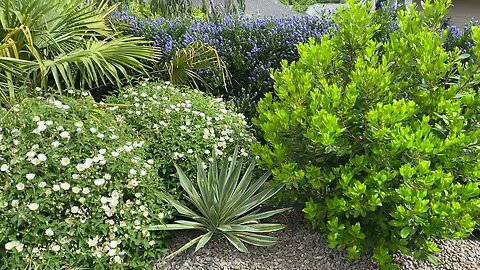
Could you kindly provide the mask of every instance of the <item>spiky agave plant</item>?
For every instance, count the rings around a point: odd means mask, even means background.
[[[195,251],[201,250],[215,235],[224,237],[241,252],[249,252],[244,243],[260,246],[271,246],[276,244],[278,238],[262,234],[281,230],[285,227],[280,224],[260,223],[261,220],[288,210],[288,208],[267,211],[258,213],[255,209],[278,192],[283,186],[278,185],[261,189],[271,174],[269,172],[254,181],[252,177],[256,162],[252,160],[242,176],[243,161],[238,158],[238,148],[231,157],[218,160],[217,156],[213,155],[213,159],[206,173],[201,159],[197,157],[197,174],[196,183],[188,178],[180,167],[175,164],[181,185],[187,194],[187,200],[194,207],[192,208],[168,196],[164,197],[178,212],[182,216],[190,220],[177,220],[171,224],[154,226],[149,230],[199,230],[205,233],[193,239],[178,250],[167,256],[166,261],[196,244]]]

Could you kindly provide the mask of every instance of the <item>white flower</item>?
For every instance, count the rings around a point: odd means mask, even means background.
[[[49,120],[44,123],[48,126],[53,125],[53,121]]]
[[[36,116],[35,115],[32,119],[33,122],[37,122],[40,121],[40,117]]]
[[[5,244],[5,248],[6,250],[10,250],[14,248],[17,244],[19,242],[15,241],[10,241],[12,242],[9,242]]]
[[[114,249],[110,249],[107,254],[107,255],[112,257],[115,256],[116,252],[116,250]]]
[[[60,186],[55,184],[56,185],[53,185],[52,189],[55,191],[59,191],[60,190]]]
[[[111,175],[107,173],[107,174],[104,175],[104,179],[109,180],[111,179]]]
[[[94,247],[98,244],[98,240],[95,236],[95,238],[91,239],[88,240],[87,243],[89,247]]]
[[[16,186],[17,190],[21,190],[19,191],[24,190],[25,186],[23,183],[18,183]]]
[[[8,250],[12,250],[14,248],[19,252],[21,252],[23,250],[24,244],[21,243],[17,241],[12,241],[5,244],[5,249]]]
[[[87,167],[83,164],[77,164],[76,167],[77,171],[81,172],[85,170],[86,168]]]
[[[57,252],[61,250],[59,249],[61,249],[59,245],[53,245],[51,248],[51,249],[53,252]]]
[[[5,172],[9,169],[9,166],[6,164],[4,164],[0,166],[0,171]]]
[[[159,219],[163,219],[165,216],[165,214],[163,213],[159,213],[158,215]]]
[[[210,150],[205,150],[204,153],[208,155],[209,153],[210,155]]]
[[[76,194],[80,192],[82,190],[78,187],[73,187],[72,190],[72,192]]]
[[[54,235],[54,231],[50,228],[46,230],[45,233],[47,236],[53,236]]]
[[[42,162],[37,158],[35,158],[30,162],[34,165],[38,165]]]
[[[114,151],[115,152],[111,152],[112,157],[116,157],[120,154],[118,152]]]
[[[119,242],[118,241],[112,240],[109,244],[110,248],[114,249],[115,248],[119,245]]]
[[[59,141],[54,141],[53,143],[52,141],[52,146],[55,148],[59,147],[61,144]]]
[[[67,157],[65,157],[61,159],[61,165],[66,166],[70,164],[70,159]]]
[[[35,174],[31,173],[29,174],[27,174],[26,177],[28,180],[33,180],[35,178]]]
[[[155,245],[156,242],[153,240],[152,239],[149,243],[150,247],[151,246]]]
[[[17,207],[19,204],[19,200],[12,200],[11,204],[12,206],[13,207]]]
[[[85,194],[89,194],[90,192],[89,188],[87,187],[86,187],[82,189],[82,193]]]
[[[78,129],[79,128],[83,127],[83,123],[82,122],[79,122],[75,123],[75,125]]]
[[[30,151],[26,153],[26,157],[30,159],[34,158],[36,154],[36,152],[32,151]]]
[[[62,189],[67,190],[70,188],[70,184],[66,182],[62,183],[61,182],[60,186]]]
[[[104,138],[104,134],[102,133],[98,133],[97,136],[98,138],[103,139]]]
[[[40,206],[36,203],[31,203],[27,205],[28,208],[33,211],[37,210],[39,207]]]
[[[77,174],[72,174],[72,179],[75,180],[79,179],[81,177]]]
[[[138,186],[139,182],[138,184],[138,181],[133,179],[134,180],[129,181],[129,183],[127,185],[128,188],[132,188]]]
[[[90,130],[92,133],[96,133],[98,131],[96,129],[92,127],[91,129],[90,127]]]
[[[87,166],[87,169],[91,167],[89,166],[92,166],[93,162],[93,159],[89,158],[87,158],[86,160],[85,158],[85,162],[84,164],[86,168]]]
[[[41,188],[47,187],[45,186],[48,184],[45,184],[47,183],[43,181],[41,182],[37,185]]]
[[[94,184],[97,186],[100,186],[104,184],[105,183],[105,179],[102,178],[94,180]]]
[[[18,241],[16,246],[17,247],[15,247],[18,252],[21,252],[23,250],[24,246],[25,245],[19,242]]]
[[[66,131],[64,131],[60,133],[60,137],[65,139],[70,138],[70,136],[68,132]]]
[[[47,159],[46,155],[42,154],[38,154],[38,156],[37,156],[40,161],[43,162],[47,160]]]
[[[79,212],[80,209],[78,208],[80,207],[74,206],[71,208],[71,213],[75,213],[74,214]]]
[[[137,174],[137,171],[136,170],[132,168],[132,169],[129,170],[129,173],[133,175]]]

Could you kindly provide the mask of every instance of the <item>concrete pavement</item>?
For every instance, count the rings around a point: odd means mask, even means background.
[[[305,15],[300,13],[299,13],[282,4],[280,0],[246,0],[246,13],[256,16],[272,16],[279,17],[286,16]]]

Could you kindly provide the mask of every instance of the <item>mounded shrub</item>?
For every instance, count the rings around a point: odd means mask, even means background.
[[[296,45],[300,42],[306,42],[309,37],[320,37],[328,32],[331,25],[327,17],[313,17],[267,18],[229,17],[212,21],[205,21],[189,18],[180,18],[169,20],[163,18],[153,19],[139,19],[122,14],[118,14],[114,19],[117,23],[127,23],[129,28],[127,32],[153,41],[163,52],[164,60],[170,60],[177,50],[185,47],[188,43],[199,40],[210,45],[216,49],[230,71],[232,81],[226,90],[220,77],[211,72],[204,72],[200,74],[211,87],[210,91],[213,95],[233,101],[236,106],[249,120],[255,113],[255,107],[257,102],[264,94],[273,90],[273,81],[270,76],[270,68],[279,69],[281,60],[293,61],[299,59]],[[157,69],[163,69],[162,65]]]
[[[349,8],[341,10],[333,16],[339,29],[332,37],[325,36],[320,43],[313,41],[299,45],[300,60],[291,64],[283,62],[281,71],[274,73],[275,94],[268,93],[258,104],[259,117],[254,122],[264,131],[266,144],[255,149],[263,162],[272,168],[275,181],[286,183],[295,199],[306,201],[305,216],[312,221],[314,227],[326,233],[331,247],[348,251],[348,258],[357,258],[361,253],[373,250],[375,259],[386,269],[396,268],[390,255],[398,251],[435,261],[434,253],[439,251],[434,238],[462,238],[470,235],[479,221],[480,131],[480,101],[478,89],[479,63],[464,62],[462,52],[458,50],[445,51],[439,27],[450,0],[425,1],[423,13],[410,8],[398,12],[397,27],[384,42],[372,39],[380,26],[371,20],[375,13],[367,7],[350,0]],[[477,44],[472,50],[480,56],[480,28],[472,28],[473,36]]]
[[[188,176],[194,176],[196,171],[196,155],[206,160],[211,157],[210,152],[214,150],[219,157],[232,152],[237,144],[240,148],[241,155],[249,156],[251,146],[255,139],[250,133],[244,116],[235,112],[232,105],[225,103],[219,98],[214,98],[200,91],[187,88],[174,87],[168,82],[153,83],[149,82],[143,82],[135,87],[122,88],[117,95],[107,97],[106,102],[114,104],[124,104],[115,109],[116,117],[120,125],[125,125],[137,132],[144,139],[148,157],[154,159],[163,183],[167,183],[170,188],[174,190],[180,188],[174,162],[181,166]]]
[[[150,269],[152,261],[159,258],[167,249],[163,234],[152,234],[144,230],[145,226],[157,225],[168,216],[169,210],[162,202],[160,194],[165,189],[157,174],[153,160],[146,159],[145,142],[138,139],[129,128],[120,125],[112,114],[98,106],[92,100],[81,97],[62,97],[58,99],[26,99],[0,115],[0,269],[22,269],[32,267],[36,269],[59,269],[75,267],[85,267],[97,269]]]

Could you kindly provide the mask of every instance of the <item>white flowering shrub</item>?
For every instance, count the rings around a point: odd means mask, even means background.
[[[218,156],[232,153],[236,145],[239,146],[241,155],[247,156],[254,138],[248,130],[247,123],[244,116],[235,112],[233,108],[220,99],[215,98],[196,90],[174,87],[168,82],[157,83],[153,82],[144,82],[134,88],[127,88],[121,89],[118,95],[108,97],[106,102],[116,104],[125,104],[115,111],[120,125],[128,125],[143,136],[146,143],[146,148],[150,158],[155,159],[155,164],[159,166],[159,174],[165,182],[170,183],[169,188],[174,191],[180,187],[174,166],[174,162],[178,163],[186,171],[187,175],[193,175],[196,171],[195,154],[206,160],[211,157],[211,151],[215,151]]]
[[[96,269],[149,269],[151,262],[165,252],[164,234],[150,234],[145,228],[153,224],[159,224],[170,212],[161,201],[160,192],[165,190],[157,175],[153,160],[145,159],[145,143],[135,137],[130,128],[119,125],[111,111],[100,108],[92,101],[82,98],[63,97],[57,100],[27,99],[7,112],[3,110],[0,116],[0,269],[22,269],[32,266],[36,269],[61,269],[73,267],[86,267]]]

